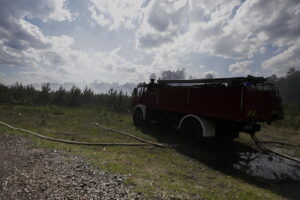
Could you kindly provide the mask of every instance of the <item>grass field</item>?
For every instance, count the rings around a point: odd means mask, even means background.
[[[102,130],[92,124],[98,122],[105,126],[131,133],[144,139],[170,144],[179,143],[179,147],[171,149],[148,146],[142,147],[97,147],[69,145],[38,139],[31,136],[25,136],[32,139],[37,147],[58,149],[84,157],[89,162],[95,166],[107,171],[121,174],[127,177],[127,183],[131,185],[146,198],[151,199],[266,199],[299,199],[300,193],[300,182],[288,178],[271,180],[251,175],[244,170],[236,169],[235,165],[240,162],[240,153],[255,154],[257,150],[248,134],[241,134],[239,139],[231,143],[213,143],[200,146],[193,146],[182,143],[182,137],[172,130],[151,125],[141,128],[133,126],[130,114],[122,114],[111,112],[104,108],[67,108],[52,106],[33,107],[25,106],[0,106],[0,120],[18,127],[34,131],[49,136],[65,139],[92,142],[139,142],[122,135]],[[263,126],[263,130],[257,134],[258,138],[266,140],[285,141],[300,145],[300,133]],[[300,150],[289,146],[281,150],[300,158]],[[22,134],[4,127],[0,125],[0,132]]]

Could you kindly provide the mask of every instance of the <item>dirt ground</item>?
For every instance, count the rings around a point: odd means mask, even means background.
[[[21,136],[4,134],[0,133],[0,200],[37,199],[142,199],[140,195],[133,192],[130,186],[124,184],[125,177],[113,174],[109,174],[94,168],[88,164],[81,158],[67,154],[61,151],[40,149],[34,148],[32,143],[27,139]]]

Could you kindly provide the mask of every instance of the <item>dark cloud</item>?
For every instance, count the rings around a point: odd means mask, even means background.
[[[241,6],[242,12],[237,12],[237,19],[245,23],[245,27],[251,31],[252,35],[256,35],[262,33],[266,34],[268,36],[269,42],[273,42],[278,43],[278,40],[292,41],[294,39],[298,37],[299,38],[300,27],[300,23],[299,19],[300,15],[300,3],[298,0],[282,1],[284,2],[274,1],[267,1],[261,0],[251,4],[248,3]]]
[[[4,35],[5,37],[1,38],[3,39],[3,45],[8,46],[6,47],[12,48],[18,50],[25,50],[31,47],[34,48],[40,49],[44,49],[51,46],[46,42],[41,40],[41,38],[38,38],[28,32],[28,31],[21,27],[17,25],[16,26],[14,30],[10,30],[10,34],[6,36],[4,34],[0,34],[0,37]]]
[[[1,47],[0,58],[0,64],[12,66],[28,66],[33,64],[35,58],[26,51],[31,49],[38,50],[43,50],[51,48],[51,42],[43,34],[38,27],[30,23],[28,19],[34,18],[44,21],[54,18],[62,18],[65,13],[59,13],[59,16],[52,16],[53,14],[59,6],[58,1],[46,0],[41,1],[39,0],[0,0],[0,43]],[[47,51],[45,56],[50,55],[49,60],[53,60],[56,64],[62,61],[58,54],[54,55],[56,53],[48,54]]]
[[[299,40],[300,26],[300,2],[297,0],[289,0],[291,1],[286,1],[286,4],[280,9],[278,9],[278,12],[276,16],[274,12],[269,13],[274,16],[274,20],[272,20],[269,24],[265,24],[264,29],[263,26],[261,31],[265,31],[269,36],[270,40],[273,42],[278,43],[279,46],[281,42],[282,43],[291,42],[298,38]],[[273,5],[261,5],[261,7],[267,8]],[[279,40],[284,40],[282,41],[277,41]]]
[[[163,5],[164,4],[159,1],[156,1],[153,6],[149,14],[149,16],[148,21],[151,26],[155,29],[160,32],[164,32],[167,29],[171,22],[170,17],[167,13],[165,9],[167,8],[159,5]]]
[[[2,0],[0,3],[0,40],[2,40],[4,45],[10,48],[13,48],[19,50],[23,50],[27,49],[31,47],[36,48],[46,48],[50,46],[46,43],[48,42],[43,41],[42,34],[24,19],[25,17],[32,18],[32,17],[39,18],[43,20],[52,12],[54,11],[54,4],[50,0],[46,1],[34,0],[24,0],[20,1],[12,0]]]
[[[27,56],[22,52],[17,51],[14,49],[9,49],[5,46],[4,45],[0,45],[0,65],[9,66],[32,66],[33,64],[32,59],[25,59],[23,58]],[[19,56],[16,56],[17,55]]]
[[[167,43],[176,44],[176,39],[187,32],[193,37],[188,45],[192,48],[196,46],[201,52],[205,51],[209,52],[214,56],[219,56],[224,58],[245,59],[251,58],[256,54],[260,53],[260,49],[268,46],[272,46],[276,48],[287,48],[298,40],[300,40],[300,4],[299,0],[282,1],[278,0],[269,1],[263,0],[235,1],[215,0],[217,1],[190,1],[184,5],[184,3],[179,6],[174,6],[180,1],[163,1],[155,0],[151,3],[138,35],[138,43],[141,48],[148,48],[159,47]]]
[[[300,33],[300,2],[296,0],[286,1],[280,1],[274,0],[272,1],[258,0],[256,1],[245,1],[237,10],[235,16],[233,16],[232,20],[227,20],[227,22],[222,28],[222,32],[217,35],[207,36],[205,39],[200,34],[198,38],[206,40],[207,45],[213,54],[231,58],[251,58],[254,54],[259,52],[259,48],[267,45],[271,45],[275,47],[287,47],[291,45],[300,38],[299,31]]]

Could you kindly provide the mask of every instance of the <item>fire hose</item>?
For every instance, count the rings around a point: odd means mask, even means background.
[[[255,135],[256,134],[250,134],[252,139],[257,147],[264,152],[270,153],[270,152],[277,155],[290,160],[300,163],[300,160],[296,158],[290,156],[282,153],[280,153],[271,149],[272,148],[269,148],[262,144],[273,143],[284,145],[289,145],[299,147],[300,145],[296,145],[288,143],[281,142],[267,141],[259,141]]]
[[[173,148],[176,146],[171,146],[158,143],[156,143],[139,138],[130,134],[101,126],[99,123],[96,123],[96,126],[100,127],[100,128],[115,132],[128,136],[137,140],[141,141],[143,143],[96,143],[84,142],[76,141],[61,139],[54,138],[42,135],[38,133],[24,129],[15,127],[11,125],[4,122],[0,121],[0,125],[1,124],[14,130],[20,131],[37,137],[43,139],[51,141],[53,141],[68,144],[82,145],[91,146],[153,146],[167,148]]]
[[[24,132],[28,134],[33,135],[39,138],[47,140],[52,141],[69,144],[81,145],[92,146],[153,146],[165,148],[174,148],[178,146],[179,145],[167,145],[159,143],[152,142],[138,137],[131,134],[120,131],[110,128],[105,127],[97,123],[95,125],[100,128],[109,131],[121,134],[135,139],[142,142],[143,143],[96,143],[84,142],[68,140],[54,138],[42,135],[25,129],[15,127],[11,125],[4,122],[0,121],[0,124],[15,130]],[[264,152],[273,153],[284,158],[300,163],[300,160],[296,158],[280,153],[269,148],[262,144],[271,143],[275,143],[285,145],[290,145],[300,147],[300,145],[294,145],[287,143],[280,142],[266,141],[259,141],[255,135],[251,133],[251,137],[257,147]]]

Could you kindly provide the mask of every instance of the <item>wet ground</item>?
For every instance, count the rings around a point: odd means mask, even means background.
[[[178,136],[180,139],[174,141],[170,139],[175,137],[161,136],[157,136],[153,135],[164,143],[174,144],[180,141],[180,146],[177,150],[181,153],[208,165],[215,169],[226,172],[230,171],[234,173],[237,171],[243,175],[245,174],[255,178],[259,178],[271,181],[290,181],[300,182],[300,163],[284,158],[272,153],[268,153],[259,151],[250,138],[250,142],[240,141],[238,140],[231,143],[227,143],[222,140],[217,140],[217,142],[207,141],[203,144],[195,144],[191,145]],[[263,137],[258,140],[265,141],[274,141],[275,144],[268,144],[267,146],[277,152],[291,156],[300,160],[299,155],[299,134],[279,131],[281,133],[275,132],[272,128],[271,132],[267,129],[259,133]],[[281,141],[291,145],[284,145],[276,144],[276,141],[280,142]],[[149,132],[147,129],[142,132]],[[293,144],[297,144],[294,147]],[[152,135],[154,134],[148,133]]]
[[[266,179],[279,181],[284,180],[289,180],[300,181],[300,163],[290,160],[283,158],[273,154],[269,154],[261,152],[255,153],[244,152],[240,154],[240,160],[234,164],[234,168],[238,170],[246,173],[249,175]]]

